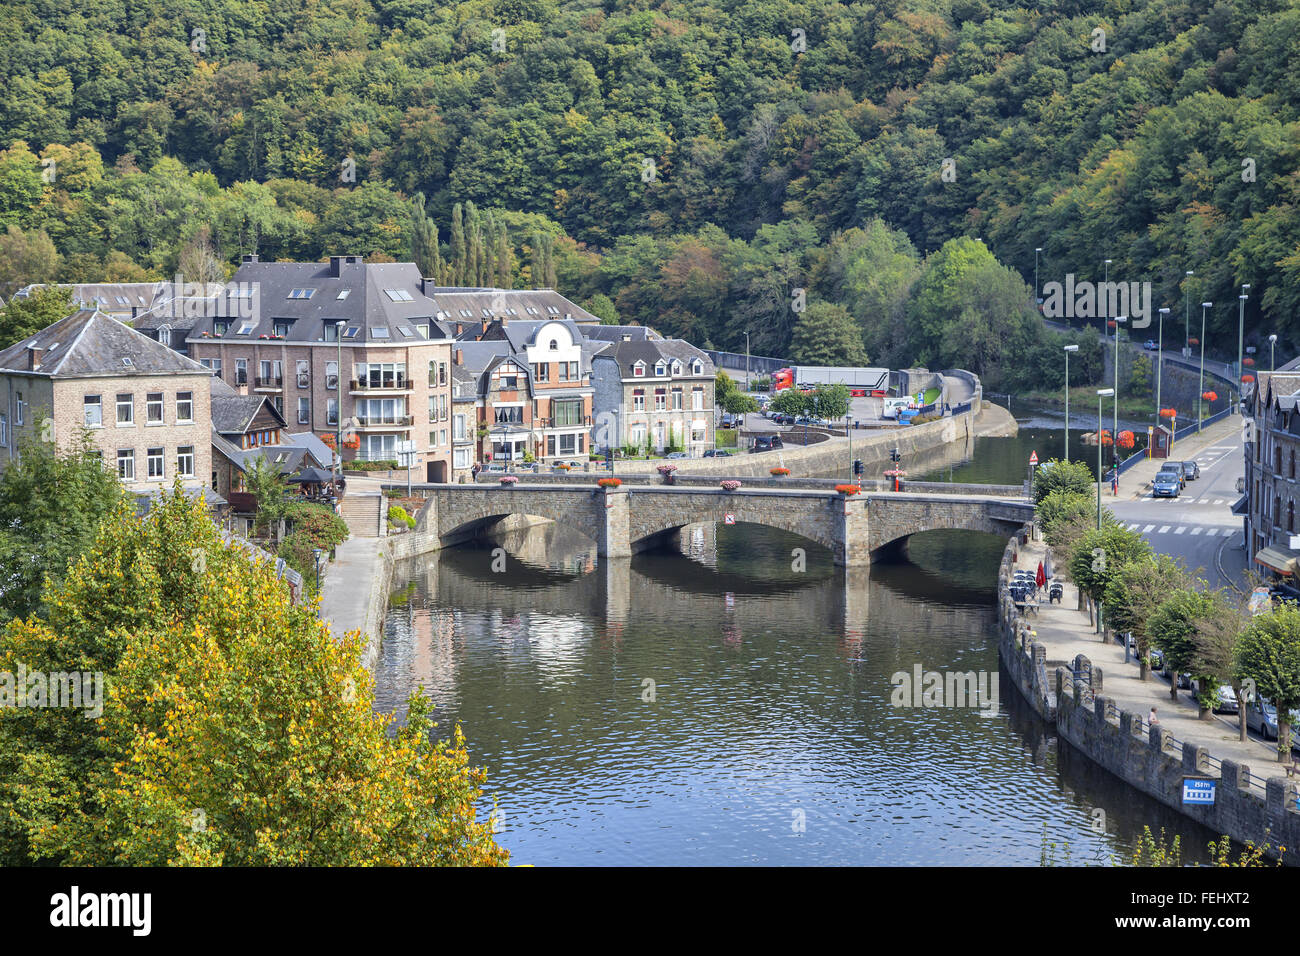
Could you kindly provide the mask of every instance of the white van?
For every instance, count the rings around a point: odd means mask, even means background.
[[[882,400],[882,418],[891,419],[896,419],[900,409],[917,408],[914,399],[909,396],[895,398],[887,397]]]

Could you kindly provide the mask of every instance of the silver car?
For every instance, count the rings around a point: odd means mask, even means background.
[[[1275,740],[1278,735],[1278,730],[1276,710],[1270,702],[1257,699],[1248,704],[1246,713],[1247,725],[1248,729],[1258,732],[1267,740]]]

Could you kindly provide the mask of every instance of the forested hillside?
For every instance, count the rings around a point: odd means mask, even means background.
[[[938,363],[977,351],[987,373],[1042,343],[1025,308],[1040,246],[1040,279],[1099,278],[1108,257],[1110,278],[1153,281],[1156,300],[1181,318],[1185,299],[1214,301],[1212,341],[1236,340],[1237,283],[1251,283],[1251,333],[1300,341],[1300,6],[1293,2],[1046,2],[1029,6],[995,0],[896,0],[852,4],[774,0],[504,0],[443,4],[410,0],[16,0],[0,12],[0,230],[0,293],[34,278],[95,279],[202,271],[208,245],[228,268],[243,253],[309,260],[340,251],[411,258],[450,281],[555,284],[602,315],[646,323],[720,347],[742,347],[748,329],[754,353]],[[950,344],[957,316],[938,296],[956,283],[980,294],[955,308],[974,332]],[[803,288],[808,308],[791,308]]]

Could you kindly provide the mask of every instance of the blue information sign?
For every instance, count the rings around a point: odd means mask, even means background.
[[[1190,804],[1213,805],[1215,801],[1216,781],[1211,779],[1205,779],[1185,778],[1183,782],[1183,804]]]

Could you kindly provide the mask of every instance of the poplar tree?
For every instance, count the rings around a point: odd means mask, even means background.
[[[461,204],[457,203],[453,206],[451,232],[451,268],[449,285],[465,285],[464,279],[466,274],[467,250],[464,225],[464,216]]]

